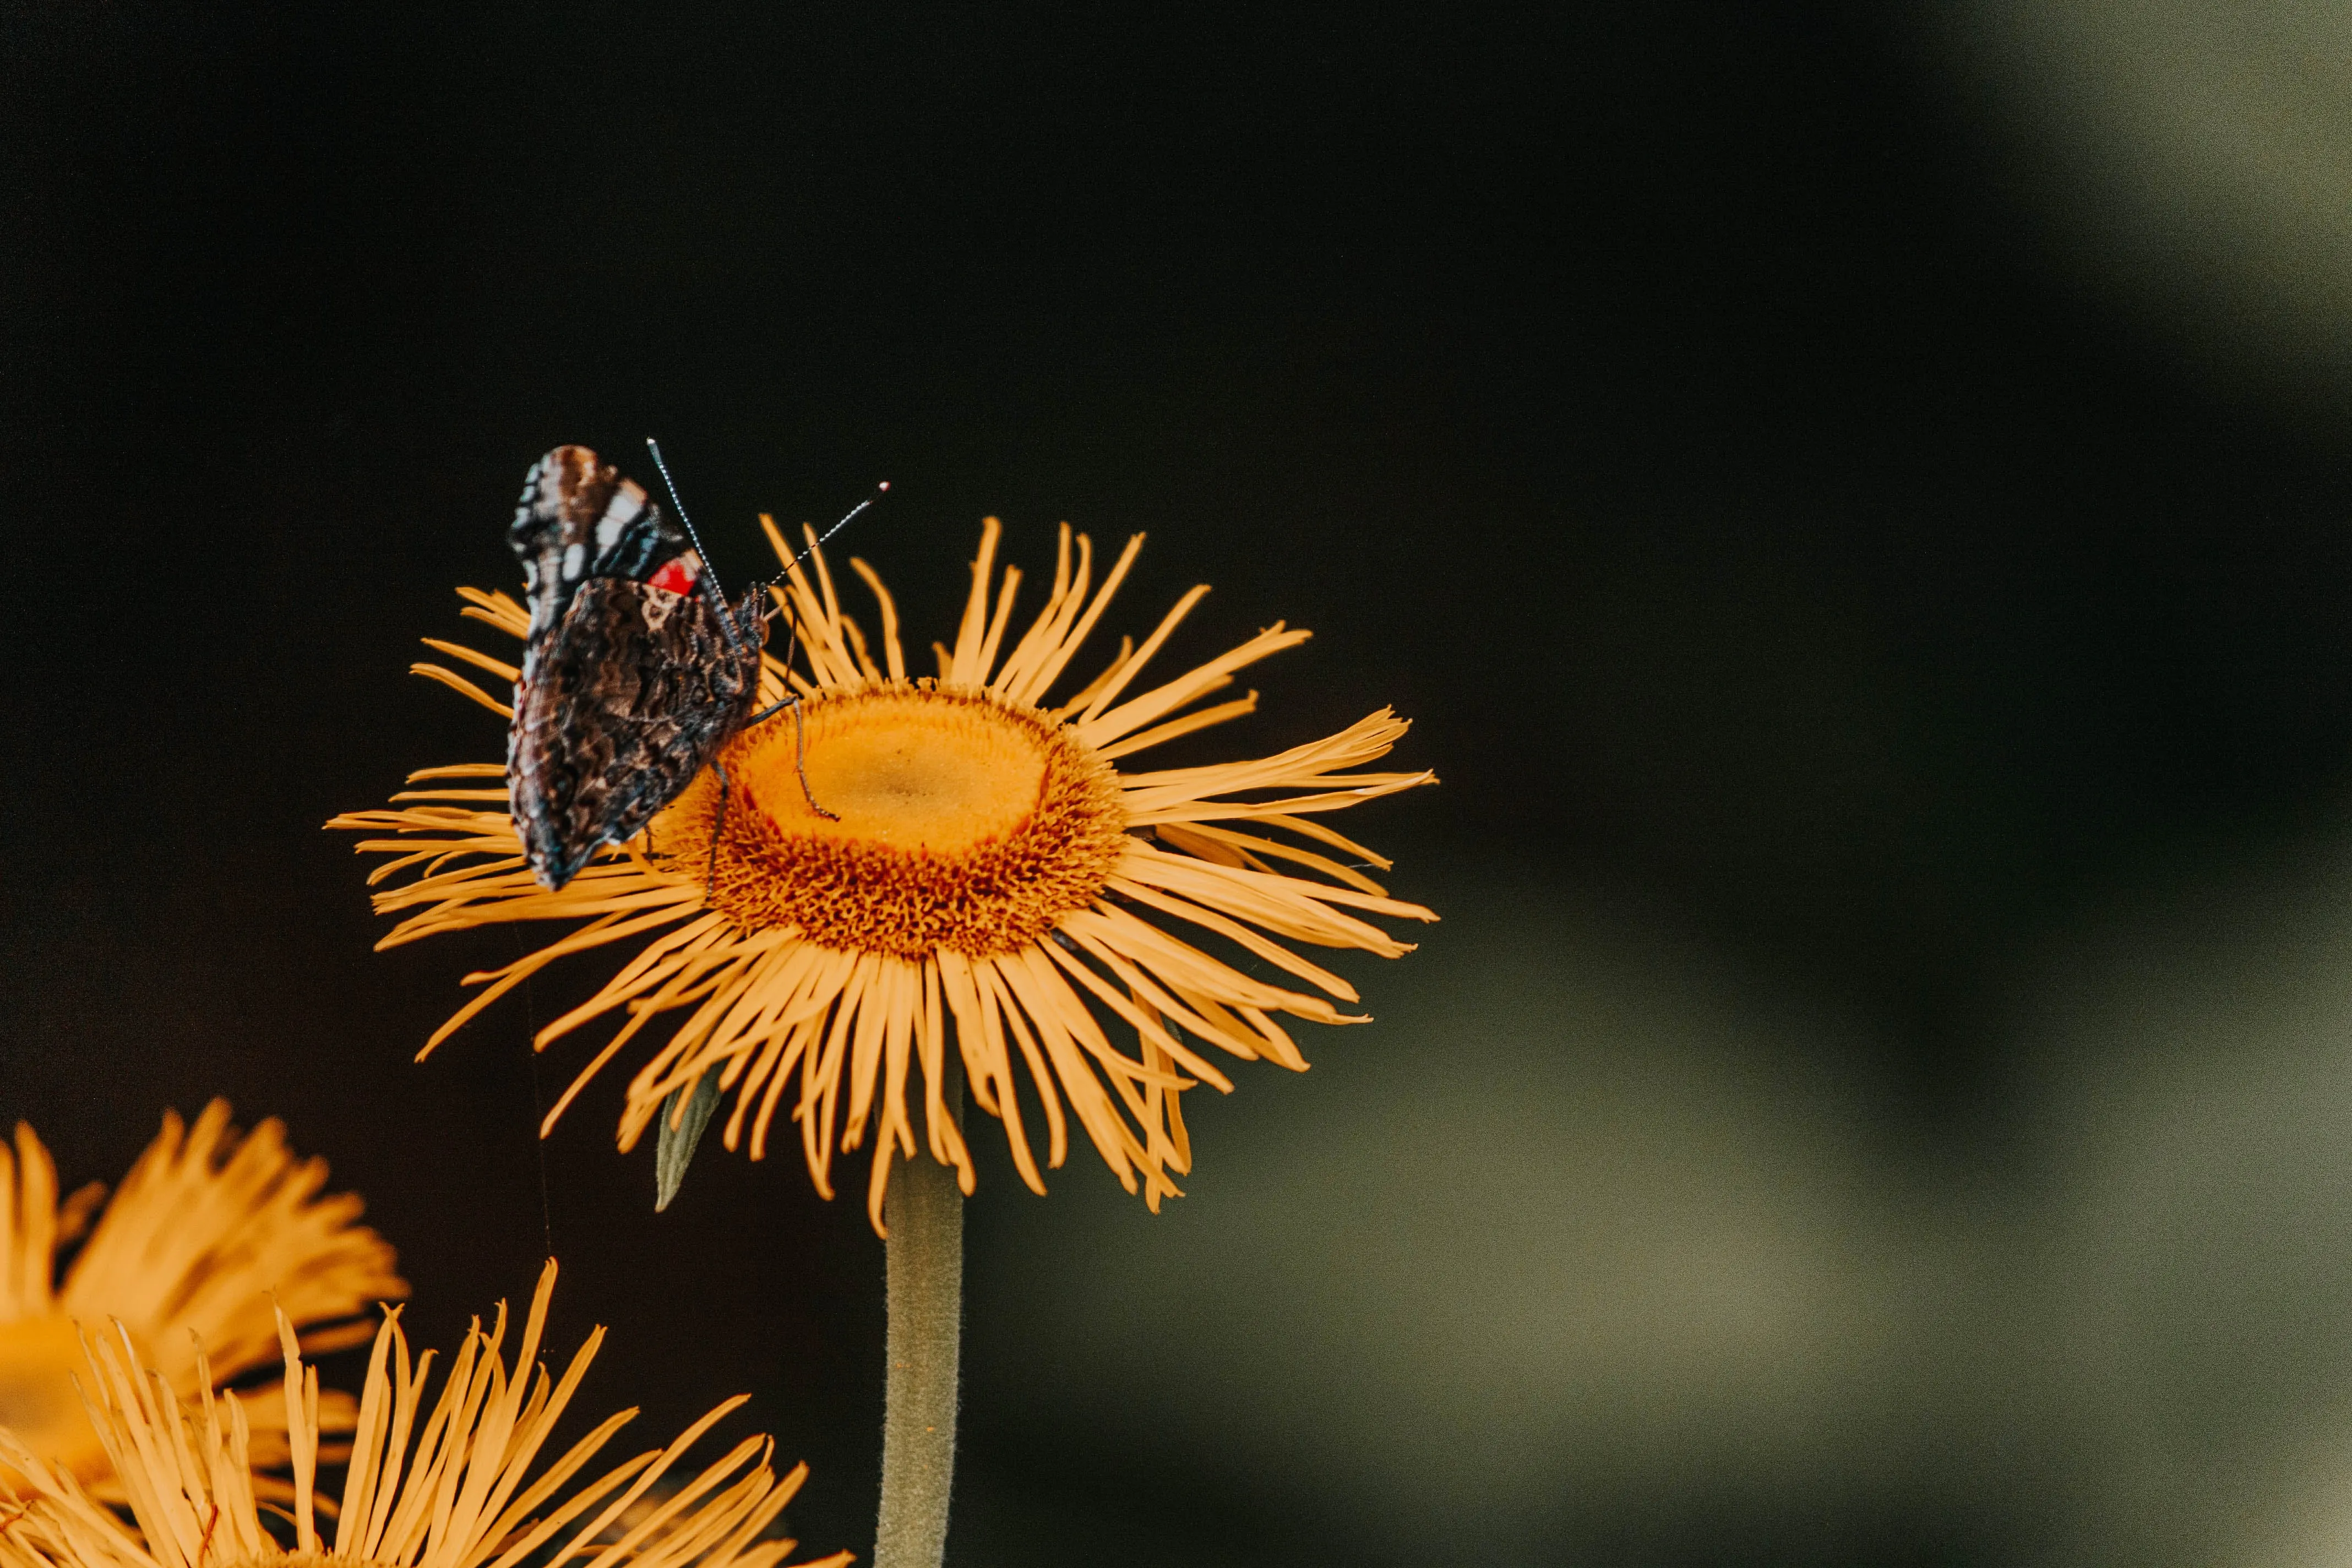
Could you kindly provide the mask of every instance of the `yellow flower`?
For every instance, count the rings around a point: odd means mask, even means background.
[[[88,1421],[71,1379],[81,1363],[75,1324],[114,1319],[180,1397],[202,1395],[272,1361],[278,1348],[272,1298],[314,1353],[359,1342],[369,1331],[352,1318],[377,1300],[406,1295],[391,1246],[357,1221],[363,1205],[355,1194],[318,1197],[328,1173],[322,1160],[298,1161],[287,1147],[281,1123],[268,1120],[239,1140],[226,1101],[215,1100],[190,1129],[173,1112],[103,1210],[58,1286],[57,1253],[81,1234],[106,1192],[91,1183],[59,1205],[54,1162],[29,1126],[17,1123],[15,1158],[0,1146],[0,1418],[33,1453],[113,1497],[105,1451]],[[242,1395],[257,1467],[282,1467],[289,1456],[280,1399],[268,1390]],[[331,1395],[321,1418],[331,1430],[349,1430],[354,1409],[346,1396]],[[280,1481],[263,1479],[264,1494],[290,1496]]]
[[[285,1368],[283,1418],[292,1437],[293,1507],[291,1551],[263,1526],[245,1405],[214,1395],[201,1378],[197,1400],[179,1398],[120,1324],[85,1342],[87,1384],[99,1436],[126,1485],[133,1528],[94,1501],[68,1470],[46,1465],[12,1434],[0,1429],[0,1455],[27,1477],[26,1495],[0,1511],[0,1568],[504,1568],[585,1555],[591,1568],[769,1568],[790,1555],[793,1542],[762,1539],[807,1474],[804,1464],[779,1480],[771,1469],[772,1439],[751,1436],[647,1511],[640,1506],[688,1448],[749,1396],[728,1399],[663,1449],[647,1451],[568,1493],[565,1489],[635,1411],[612,1415],[534,1475],[534,1467],[601,1343],[604,1330],[593,1331],[557,1381],[536,1360],[557,1268],[551,1259],[542,1272],[511,1368],[501,1359],[509,1321],[503,1302],[488,1334],[477,1319],[430,1407],[425,1400],[433,1353],[413,1360],[394,1309],[376,1334],[339,1507],[317,1497],[320,1387],[282,1314],[276,1324]],[[805,1568],[838,1568],[851,1559],[845,1552]],[[599,1536],[618,1521],[625,1532],[607,1544]]]
[[[370,879],[420,867],[418,877],[374,896],[380,912],[414,911],[380,946],[491,922],[578,919],[586,924],[512,964],[467,978],[487,987],[427,1042],[423,1056],[488,1004],[556,958],[612,943],[643,943],[595,997],[539,1031],[538,1047],[616,1011],[626,1019],[546,1118],[543,1133],[597,1071],[657,1017],[677,1025],[629,1084],[619,1139],[625,1151],[708,1072],[735,1098],[723,1142],[761,1158],[774,1112],[789,1101],[817,1188],[829,1196],[832,1155],[876,1141],[867,1194],[877,1230],[891,1159],[917,1152],[908,1083],[919,1073],[924,1143],[971,1191],[971,1162],[947,1100],[949,1022],[974,1102],[1003,1121],[1022,1179],[1042,1194],[1023,1094],[1043,1113],[1050,1167],[1064,1163],[1071,1116],[1125,1186],[1156,1207],[1191,1162],[1178,1094],[1200,1082],[1233,1087],[1186,1037],[1243,1059],[1307,1067],[1278,1016],[1343,1024],[1356,991],[1292,945],[1410,952],[1362,914],[1433,921],[1362,874],[1391,863],[1321,824],[1321,815],[1433,781],[1433,773],[1350,772],[1389,752],[1407,724],[1384,709],[1335,735],[1265,758],[1143,773],[1121,772],[1120,760],[1255,710],[1257,693],[1200,708],[1241,668],[1308,637],[1278,625],[1179,678],[1139,690],[1137,678],[1208,589],[1200,586],[1070,696],[1049,698],[1140,550],[1138,534],[1095,591],[1090,542],[1063,526],[1053,592],[1034,624],[1006,648],[1019,571],[992,567],[1001,527],[987,519],[954,647],[935,643],[936,675],[908,678],[894,602],[865,562],[850,563],[878,601],[878,639],[843,612],[821,551],[775,596],[793,621],[808,675],[767,658],[762,702],[801,693],[804,726],[784,714],[736,736],[719,754],[730,788],[707,770],[628,847],[608,848],[560,892],[541,888],[522,862],[502,788],[453,787],[447,781],[502,777],[498,763],[423,769],[394,809],[347,814],[328,826],[375,832],[359,849],[395,853]],[[461,589],[468,616],[521,637],[525,611],[508,596]],[[1165,928],[1179,921],[1305,986],[1261,979]],[[515,667],[469,648],[427,638],[431,647],[512,681]],[[502,714],[509,709],[448,668],[414,667]],[[1136,1031],[1137,1055],[1113,1047],[1096,1008]]]

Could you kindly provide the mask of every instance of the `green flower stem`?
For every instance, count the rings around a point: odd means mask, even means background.
[[[885,1195],[887,1365],[880,1502],[874,1568],[940,1568],[947,1536],[958,1408],[962,1257],[963,1199],[955,1171],[922,1152],[894,1166]],[[961,1110],[961,1082],[949,1100]]]

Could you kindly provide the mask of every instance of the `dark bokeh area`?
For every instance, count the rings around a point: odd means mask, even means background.
[[[2227,355],[2064,237],[2074,192],[1981,65],[2001,49],[1878,7],[1653,5],[1332,13],[1003,7],[220,11],[135,4],[11,9],[0,34],[0,447],[16,585],[5,627],[8,827],[0,871],[0,1111],[37,1124],[72,1183],[121,1171],[167,1105],[282,1115],[400,1247],[427,1338],[527,1288],[551,1241],[566,1266],[558,1334],[614,1327],[594,1388],[665,1433],[733,1391],[817,1473],[793,1522],[812,1546],[869,1548],[880,1387],[880,1254],[854,1198],[821,1203],[795,1163],[703,1156],[676,1209],[650,1214],[651,1153],[612,1154],[615,1072],[539,1145],[530,1129],[586,1054],[528,1060],[526,1036],[597,976],[551,978],[411,1065],[468,969],[514,955],[507,931],[377,954],[358,868],[325,818],[381,801],[414,766],[499,756],[498,721],[404,672],[419,636],[454,636],[457,584],[510,585],[503,525],[530,460],[561,440],[625,456],[658,433],[729,581],[761,564],[755,513],[826,521],[882,477],[893,499],[846,542],[887,575],[913,629],[948,625],[983,513],[1034,573],[1065,518],[1102,542],[1152,533],[1113,635],[1213,581],[1177,651],[1203,656],[1280,617],[1318,636],[1258,675],[1265,708],[1219,742],[1271,752],[1394,702],[1444,787],[1355,815],[1446,921],[1403,966],[1355,965],[1381,1022],[1200,1113],[1193,1195],[1151,1221],[1080,1154],[1041,1203],[994,1165],[975,1210],[970,1430],[951,1563],[1990,1563],[2104,1530],[2132,1488],[2088,1460],[2138,1405],[2032,1372],[2102,1331],[2001,1292],[2089,1252],[2147,1211],[2071,1204],[2068,1108],[2121,1103],[2093,1069],[2137,1056],[2148,1029],[2034,1001],[2080,932],[2134,900],[2193,908],[2206,935],[2116,971],[2168,977],[2244,945],[2205,890],[2335,864],[2352,741],[2352,470],[2325,356]],[[1494,1268],[1521,1295],[1506,1329],[1416,1290]],[[2330,1259],[2336,1208],[2244,1197]],[[1380,1306],[1329,1340],[1292,1340],[1328,1290]],[[2190,1080],[2247,1041],[2167,1024]],[[2340,920],[2309,888],[2226,908]],[[2336,1193],[2333,1154],[2277,1191]],[[1572,1324],[1580,1357],[1548,1363],[1542,1324]],[[1492,1389],[1444,1370],[1475,1338]],[[1717,1305],[1680,1324],[1680,1269]],[[2134,1394],[2203,1430],[2159,1379]]]

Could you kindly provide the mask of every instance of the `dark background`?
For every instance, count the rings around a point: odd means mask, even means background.
[[[1153,535],[1118,628],[1140,630],[1191,582],[1218,584],[1181,649],[1201,656],[1283,616],[1318,635],[1259,677],[1269,701],[1234,742],[1272,750],[1392,701],[1417,724],[1402,755],[1445,783],[1349,826],[1400,856],[1402,894],[1476,900],[1481,867],[1566,890],[1599,921],[1689,944],[1865,1037],[1884,1135],[1997,1165],[2021,1068],[1992,1019],[2015,958],[2102,900],[2208,865],[2282,862],[2336,820],[2352,734],[2352,476],[2326,389],[2212,366],[2158,316],[2101,289],[2066,252],[1990,101],[1903,12],[1818,5],[1386,8],[716,7],[695,11],[90,5],[9,6],[0,38],[0,459],[7,511],[5,858],[0,860],[0,1112],[31,1118],[73,1182],[121,1171],[167,1104],[283,1115],[399,1245],[428,1337],[528,1285],[550,1238],[568,1267],[559,1327],[616,1326],[595,1391],[666,1430],[736,1389],[817,1474],[793,1521],[812,1547],[868,1550],[880,1383],[879,1253],[854,1198],[822,1205],[790,1156],[759,1166],[706,1152],[678,1208],[650,1215],[650,1155],[613,1156],[614,1074],[539,1149],[528,1130],[583,1053],[526,1065],[527,1012],[562,1005],[559,981],[409,1064],[468,967],[512,955],[506,931],[378,955],[356,865],[322,820],[380,801],[412,766],[498,756],[498,721],[402,673],[420,635],[456,636],[454,584],[510,585],[502,526],[529,461],[560,440],[626,456],[658,433],[727,578],[760,564],[754,512],[826,521],[880,477],[893,499],[847,542],[891,581],[918,643],[949,623],[981,515],[1005,517],[1013,561],[1048,566],[1053,524]],[[1101,1442],[1085,1416],[974,1398],[954,1563],[1229,1562],[1379,1561],[1378,1523],[1329,1532],[1193,1450]],[[1620,1521],[1624,1553],[1685,1561],[2000,1561],[2023,1528],[2004,1507],[1909,1506],[1899,1491],[1806,1534]],[[974,1216],[987,1248],[991,1205],[1035,1205],[996,1168]],[[1102,1184],[1081,1154],[1056,1188]]]

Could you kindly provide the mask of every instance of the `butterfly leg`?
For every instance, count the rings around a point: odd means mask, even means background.
[[[813,811],[828,820],[839,821],[838,816],[824,807],[815,800],[805,769],[805,739],[803,719],[797,695],[792,703],[795,730],[796,768],[805,799]]]
[[[838,815],[826,809],[816,801],[806,773],[804,721],[801,709],[803,698],[794,693],[754,715],[746,722],[746,729],[786,710],[792,710],[795,730],[796,769],[806,803],[815,814],[828,820],[839,821]]]
[[[720,787],[719,805],[710,840],[706,877],[706,904],[708,900],[708,890],[715,880],[716,857],[727,814],[731,781],[722,763],[714,757],[711,765],[719,779]]]
[[[827,820],[839,821],[838,816],[824,807],[816,801],[806,773],[804,723],[801,709],[802,694],[792,692],[780,700],[751,717],[744,725],[747,729],[787,709],[793,711],[795,728],[796,769],[804,796],[812,811]],[[789,670],[797,644],[797,623],[788,623],[791,636],[783,663]]]

